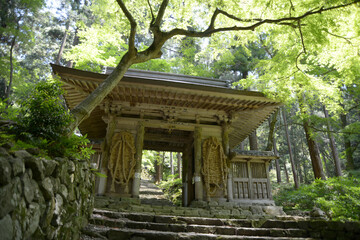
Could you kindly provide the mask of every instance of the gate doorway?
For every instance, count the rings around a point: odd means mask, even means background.
[[[192,181],[194,169],[193,146],[193,132],[181,130],[156,128],[145,128],[142,162],[143,172],[147,168],[151,168],[149,161],[150,160],[145,158],[151,156],[146,156],[146,151],[156,151],[155,156],[157,153],[157,159],[152,159],[153,169],[153,181],[158,182],[163,179],[168,179],[172,172],[182,180],[182,206],[188,206],[189,203],[195,199],[195,189]],[[178,167],[180,162],[180,168]],[[176,158],[176,163],[174,162]]]

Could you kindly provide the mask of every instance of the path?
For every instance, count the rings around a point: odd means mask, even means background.
[[[161,189],[160,189],[150,180],[141,180],[140,191],[140,196],[141,204],[155,205],[158,206],[174,206],[174,204],[170,201],[165,198],[164,194]]]

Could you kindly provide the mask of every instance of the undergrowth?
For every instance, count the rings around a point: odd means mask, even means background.
[[[292,188],[286,188],[280,189],[278,193],[274,197],[275,203],[280,206],[282,205],[285,210],[295,209],[302,210],[310,210],[314,207],[318,207],[324,211],[330,219],[337,220],[360,221],[360,179],[353,177],[338,177],[334,178],[329,178],[326,180],[316,180],[311,184],[301,186],[297,191]]]
[[[165,197],[174,203],[175,205],[180,206],[181,206],[182,202],[182,179],[180,178],[176,178],[177,175],[169,175],[166,181],[162,181],[160,182],[159,187],[163,190]]]

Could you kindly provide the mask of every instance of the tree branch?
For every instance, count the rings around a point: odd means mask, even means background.
[[[135,41],[136,29],[137,25],[135,20],[132,15],[126,7],[122,0],[117,0],[117,2],[120,7],[127,18],[129,20],[131,27],[129,41],[129,54],[136,54]]]
[[[309,16],[340,8],[343,8],[360,2],[360,0],[356,0],[347,4],[343,4],[326,8],[322,7],[317,9],[318,10],[313,9],[308,11],[301,15],[296,17],[287,17],[276,19],[262,19],[258,18],[250,19],[242,19],[230,14],[225,11],[218,9],[215,10],[213,14],[208,28],[204,31],[198,32],[189,30],[179,29],[176,28],[167,33],[166,39],[168,39],[176,35],[182,35],[190,37],[208,37],[215,33],[221,32],[232,31],[244,31],[249,30],[253,31],[258,27],[262,25],[267,24],[288,25],[293,27],[298,25],[288,22],[297,22]],[[219,14],[222,14],[227,17],[236,21],[241,22],[256,22],[251,25],[245,26],[237,26],[229,27],[215,28],[215,23],[216,19]]]
[[[295,11],[295,8],[291,0],[289,0],[290,2],[289,15],[290,17],[291,15],[291,11]]]
[[[163,0],[163,2],[162,2],[157,16],[155,21],[154,26],[157,26],[155,27],[159,28],[161,21],[163,18],[164,14],[169,2],[169,0]]]
[[[301,27],[301,22],[302,21],[298,20],[298,26],[300,35],[301,41],[303,47],[303,51],[305,55],[306,54],[306,50],[305,46],[302,32]]]
[[[150,0],[147,0],[147,2],[149,6],[151,13],[152,19],[150,25],[150,27],[153,23],[154,25],[155,19],[152,7],[151,8]]]
[[[323,31],[324,31],[330,35],[331,35],[338,38],[344,39],[348,44],[352,45],[352,42],[349,40],[356,37],[349,38],[334,34],[330,32],[326,29],[323,29]]]

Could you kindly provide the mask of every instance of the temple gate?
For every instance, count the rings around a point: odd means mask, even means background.
[[[182,152],[183,160],[183,205],[186,206],[194,200],[201,201],[231,201],[250,202],[259,201],[264,203],[272,201],[268,169],[269,162],[276,157],[269,153],[248,151],[238,152],[235,148],[280,106],[280,102],[266,98],[262,93],[233,89],[228,81],[138,70],[128,70],[123,79],[79,127],[80,131],[93,141],[97,147],[96,161],[101,172],[107,175],[107,178],[100,178],[96,187],[96,194],[139,198],[142,151],[147,150]],[[69,108],[72,109],[94,90],[108,75],[112,69],[100,74],[52,65],[54,73],[60,76],[66,92],[64,97]]]

